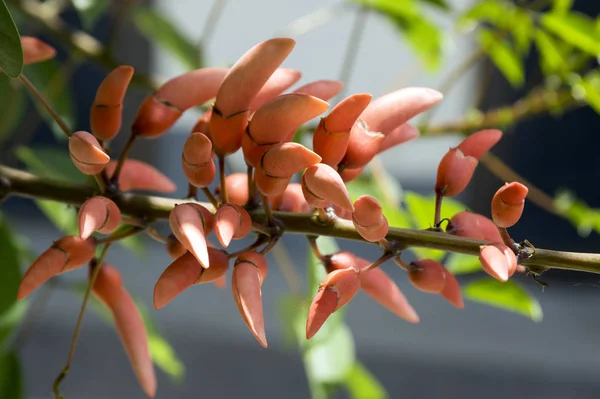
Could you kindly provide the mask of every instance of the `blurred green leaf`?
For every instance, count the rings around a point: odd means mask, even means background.
[[[110,0],[70,0],[77,11],[82,23],[83,27],[87,30],[91,30],[95,25],[98,20],[108,9],[110,5]]]
[[[508,41],[504,39],[500,39],[497,35],[488,30],[480,30],[478,39],[483,49],[489,56],[492,61],[509,82],[516,87],[521,86],[525,80],[525,75],[523,63],[520,57],[512,47]]]
[[[445,11],[450,11],[451,9],[450,5],[448,4],[446,0],[420,0],[423,2],[429,5],[434,6]]]
[[[480,261],[478,257],[459,253],[451,253],[445,263],[445,267],[451,272],[456,275],[478,272],[482,270]]]
[[[147,258],[147,253],[143,242],[140,234],[137,234],[117,241],[118,244],[131,251],[137,256],[141,258]],[[130,231],[136,227],[130,225],[122,224],[109,236],[118,236]]]
[[[199,56],[198,49],[194,45],[183,33],[178,30],[176,23],[163,14],[149,7],[137,6],[133,14],[133,20],[138,30],[147,37],[161,46],[167,51],[179,59],[187,69],[195,69],[202,66],[202,61]]]
[[[470,27],[471,25],[483,22],[488,22],[499,27],[506,28],[510,22],[506,19],[507,12],[512,11],[514,5],[509,2],[498,0],[487,0],[483,1],[474,2],[474,6],[470,8],[457,19],[457,25],[462,28]]]
[[[600,71],[596,70],[589,73],[584,77],[580,83],[585,91],[585,99],[588,104],[598,113],[600,113]]]
[[[29,303],[27,299],[24,300],[16,301],[11,308],[6,311],[0,315],[0,352],[2,352],[2,349],[5,344],[8,337],[12,334],[16,327],[20,324],[24,317],[28,308]]]
[[[569,11],[572,7],[574,0],[552,0],[552,8],[553,12],[560,13],[565,13]]]
[[[66,235],[78,234],[77,216],[75,210],[69,206],[62,203],[48,200],[34,200],[40,209],[53,224],[56,228]]]
[[[0,0],[0,67],[5,74],[12,78],[18,78],[22,72],[24,59],[23,58],[23,52],[21,44],[19,32],[14,22],[7,6],[4,0]]]
[[[23,91],[19,84],[19,82],[10,78],[4,74],[0,74],[0,109],[2,109],[2,116],[0,119],[0,145],[12,135],[15,131],[18,123],[22,118],[25,108],[25,96]]]
[[[352,369],[356,359],[354,341],[350,330],[345,324],[341,324],[328,334],[326,339],[321,339],[315,344],[309,345],[304,354],[304,360],[309,378],[319,383],[341,383],[346,381],[348,375]]]
[[[525,56],[529,53],[535,29],[534,26],[534,21],[529,12],[527,12],[520,8],[515,8],[514,12],[509,16],[506,17],[512,20],[512,27],[509,31],[514,39],[514,48],[521,56]]]
[[[2,257],[2,264],[0,268],[0,315],[2,315],[16,303],[17,293],[21,278],[20,270],[19,253],[13,238],[14,236],[12,230],[3,214],[0,212],[0,253]]]
[[[12,351],[8,352],[0,353],[0,397],[4,398],[17,399],[23,398],[23,384],[21,372],[21,365],[16,353]]]
[[[326,275],[327,274],[324,266],[309,247],[309,254],[308,258],[309,266],[307,270],[308,274],[308,287],[309,291],[308,294],[311,299],[317,293],[319,285]],[[320,251],[323,255],[328,255],[339,251],[339,248],[335,239],[331,237],[319,236],[317,239],[317,244]]]
[[[557,209],[561,214],[566,216],[573,225],[577,228],[578,234],[584,237],[588,236],[592,230],[600,234],[600,209],[591,208],[584,202],[577,198],[575,194],[568,190],[560,190],[555,197],[554,204]]]
[[[68,86],[69,78],[66,73],[67,68],[61,68],[61,64],[55,58],[44,62],[33,64],[27,66],[27,76],[38,90],[52,106],[53,108],[72,131],[75,125],[75,119],[76,109]],[[37,109],[39,114],[52,129],[56,138],[60,140],[66,140],[66,136],[47,111],[28,91],[33,102]]]
[[[541,321],[543,317],[542,309],[536,298],[531,295],[523,288],[514,281],[500,282],[491,278],[485,278],[468,284],[463,289],[463,294],[467,299],[523,315],[537,322]]]
[[[556,73],[564,69],[566,65],[565,60],[561,51],[554,38],[539,28],[535,34],[535,40],[540,56],[540,61],[542,70],[545,76],[548,76],[554,73]]]
[[[600,55],[600,32],[596,31],[594,20],[584,14],[573,12],[569,13],[546,13],[541,16],[541,24],[549,31],[566,42],[594,56]]]
[[[345,384],[349,392],[351,399],[387,399],[389,396],[385,389],[376,378],[376,377],[369,372],[364,365],[357,361],[354,364],[347,376]]]

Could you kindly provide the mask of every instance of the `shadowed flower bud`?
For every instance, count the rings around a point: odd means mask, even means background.
[[[250,113],[252,113],[261,107],[267,102],[280,95],[287,89],[296,83],[301,77],[301,72],[293,69],[285,68],[277,68],[250,103],[249,107]]]
[[[88,200],[82,205],[78,214],[78,219],[80,238],[84,240],[91,236],[94,231],[104,234],[109,234],[115,231],[121,223],[121,213],[117,205],[111,200],[105,197],[97,196]]]
[[[166,248],[169,255],[173,260],[178,258],[187,252],[187,250],[177,239],[172,233],[167,237]]]
[[[225,182],[227,190],[228,200],[231,203],[242,206],[245,205],[248,200],[248,178],[247,173],[233,173],[225,177]],[[220,185],[216,187],[215,193],[218,197],[220,194]]]
[[[482,215],[470,212],[464,211],[454,215],[446,227],[446,232],[453,235],[484,241],[499,242],[499,243],[503,242],[502,238],[496,225],[488,218]]]
[[[56,54],[56,50],[51,46],[35,37],[23,36],[21,38],[21,47],[22,45],[24,59],[23,60],[24,65],[28,65],[45,61],[49,59],[54,58]]]
[[[487,130],[483,130],[472,134],[463,140],[457,147],[462,151],[465,156],[470,156],[478,160],[496,144],[502,138],[502,132],[498,130],[489,129]]]
[[[496,243],[494,244],[481,246],[479,259],[483,268],[486,273],[500,281],[507,281],[510,276],[515,272],[517,265],[516,256],[509,247],[501,243]]]
[[[327,101],[335,96],[342,90],[344,86],[343,82],[335,80],[319,80],[312,82],[308,83],[294,90],[292,93],[301,94],[305,94],[313,96],[325,101]]]
[[[117,135],[121,127],[122,121],[122,115],[123,101],[125,94],[134,72],[134,67],[122,65],[116,68],[108,74],[97,89],[95,99],[90,111],[90,124],[92,133],[98,138],[102,140],[111,140]]]
[[[157,385],[152,360],[150,355],[146,328],[138,308],[129,294],[122,285],[122,281],[118,270],[109,265],[104,264],[100,271],[93,288],[93,292],[111,311],[117,331],[134,371],[143,390],[148,397],[154,397]]]
[[[343,181],[347,183],[355,179],[361,175],[364,169],[364,167],[358,167],[360,168],[350,169],[344,169],[340,172],[340,176],[341,176]]]
[[[387,134],[381,143],[379,148],[378,155],[396,146],[412,140],[419,137],[420,133],[418,129],[406,123],[405,123],[392,130],[391,132]]]
[[[409,279],[413,286],[418,289],[427,293],[440,294],[443,290],[445,286],[445,276],[444,267],[439,262],[429,259],[425,259],[412,262],[410,263],[411,269],[408,273]]]
[[[256,252],[245,252],[236,259],[232,275],[232,295],[239,312],[247,326],[258,341],[263,347],[267,348],[267,343],[264,325],[264,320],[262,302],[261,286],[268,271],[268,266],[266,260],[263,255]]]
[[[302,188],[304,196],[307,202],[315,207],[324,208],[332,204],[334,204],[349,211],[353,211],[354,209],[346,187],[339,174],[331,166],[321,163],[307,167],[302,177]]]
[[[444,270],[445,282],[445,286],[440,295],[454,306],[460,309],[464,308],[464,303],[461,292],[458,282],[455,277],[452,273],[445,269]]]
[[[17,299],[23,299],[40,286],[54,276],[69,270],[73,270],[86,264],[93,258],[96,246],[96,241],[93,237],[83,240],[76,236],[72,235],[63,237],[57,241],[48,249],[39,256],[28,269],[22,279],[17,295]]]
[[[156,191],[157,192],[168,193],[176,191],[176,186],[174,182],[162,173],[152,166],[144,162],[132,159],[127,159],[124,163],[118,181],[119,189],[124,192],[134,190]],[[107,176],[112,176],[116,167],[117,161],[112,161],[106,167]]]
[[[313,136],[313,150],[323,158],[322,162],[334,167],[342,160],[346,152],[350,136],[350,132],[358,117],[362,113],[369,103],[371,99],[371,95],[367,93],[358,93],[350,96],[344,99],[333,108],[327,117],[322,118]]]
[[[215,214],[215,224],[214,228],[217,238],[224,248],[228,247],[232,239],[241,239],[247,236],[252,227],[252,219],[245,209],[238,205],[228,203],[220,207]]]
[[[205,219],[205,215],[198,209],[199,205],[191,204],[180,204],[175,206],[171,212],[169,218],[169,222],[174,235],[186,249],[192,253],[204,268],[209,268],[209,260],[206,241],[206,233],[205,231],[208,227],[209,222]]]
[[[457,195],[463,191],[469,183],[477,166],[478,162],[476,159],[470,156],[465,156],[459,148],[451,148],[442,159],[438,167],[437,179],[435,189],[436,194],[440,196],[452,197]]]
[[[72,134],[72,135],[69,139],[69,150],[70,156],[75,166],[83,173],[87,175],[91,175],[96,174],[102,171],[110,161],[110,157],[106,154],[94,136],[86,131],[79,131]]]
[[[383,133],[375,131],[371,131],[367,124],[360,117],[353,126],[351,130],[345,155],[340,163],[340,167],[344,169],[354,169],[363,167],[369,163],[378,152],[381,145],[385,137]]]
[[[290,183],[281,195],[273,198],[272,207],[275,210],[294,213],[307,213],[313,208],[306,202],[301,185],[297,183]]]
[[[510,182],[512,183],[507,183],[497,191],[492,200],[492,218],[494,222],[498,227],[507,228],[512,226],[518,222],[523,212],[525,199],[528,193],[528,188],[519,182]]]
[[[148,95],[138,110],[132,129],[132,133],[145,138],[155,138],[163,134],[177,121],[184,111],[194,106],[202,104],[215,97],[224,78],[228,71],[228,68],[203,68],[188,72],[171,79],[165,83],[153,94]]]
[[[366,240],[372,242],[378,241],[384,239],[388,232],[388,221],[382,213],[382,207],[376,199],[367,195],[363,195],[356,200],[354,204],[354,211],[352,215],[352,221],[358,233]]]
[[[241,146],[242,139],[249,115],[250,104],[271,76],[289,54],[295,45],[295,41],[288,38],[276,38],[262,42],[249,50],[233,65],[224,79],[218,91],[209,124],[215,152],[221,155],[226,155],[237,151]]]
[[[319,290],[312,302],[309,311],[306,328],[306,338],[310,339],[316,334],[331,314],[342,307],[354,298],[360,287],[359,271],[354,268],[343,269],[335,270],[327,275],[319,287]]]
[[[212,144],[209,138],[202,133],[194,132],[188,136],[183,148],[182,155],[182,168],[187,179],[194,187],[206,187],[210,185],[214,179],[216,172],[216,168],[212,156]]]

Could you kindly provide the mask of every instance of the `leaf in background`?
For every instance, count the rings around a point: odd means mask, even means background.
[[[376,377],[369,372],[364,365],[357,361],[353,366],[349,373],[348,373],[345,385],[350,395],[351,399],[387,399],[389,396],[385,389],[376,378]]]
[[[459,253],[451,253],[445,262],[444,266],[451,272],[456,275],[478,272],[482,270],[481,264],[477,256],[468,255]]]
[[[315,344],[309,345],[304,354],[304,360],[309,378],[321,384],[341,383],[345,382],[356,360],[355,346],[351,331],[345,324],[339,324],[335,329],[328,334],[326,338],[320,340]]]
[[[55,59],[51,59],[44,62],[33,64],[27,66],[27,75],[36,88],[41,92],[54,109],[67,125],[71,131],[75,125],[75,104],[72,99],[68,84],[70,78],[66,75],[67,69],[61,68],[61,64]],[[52,129],[56,138],[60,140],[66,140],[66,137],[62,131],[44,107],[30,94],[32,101],[36,107],[40,115]],[[63,65],[69,66],[68,63]]]
[[[23,398],[23,384],[21,372],[21,365],[16,353],[12,351],[8,352],[0,353],[0,397],[4,398],[19,399]]]
[[[520,8],[515,8],[514,12],[510,15],[506,17],[512,21],[511,29],[509,30],[514,39],[514,48],[521,56],[525,56],[529,53],[534,33],[534,21],[529,12],[525,11]]]
[[[541,29],[538,29],[535,33],[535,41],[540,55],[541,67],[544,74],[546,76],[556,73],[562,70],[566,67],[565,60],[561,51],[554,38]]]
[[[34,200],[40,209],[53,224],[56,228],[66,235],[78,234],[77,214],[74,209],[62,203],[49,200]]]
[[[427,4],[438,8],[445,11],[451,11],[451,7],[450,6],[446,1],[447,0],[421,0],[422,2]]]
[[[560,190],[557,194],[554,200],[554,204],[557,209],[562,215],[566,216],[577,229],[579,235],[585,237],[589,235],[592,230],[600,234],[600,209],[591,208],[584,202],[578,199],[574,193],[568,190]]]
[[[579,13],[572,12],[570,13],[546,13],[541,16],[541,24],[549,31],[566,42],[594,56],[600,55],[600,32],[596,29],[594,21],[586,15]]]
[[[137,256],[141,258],[147,258],[147,254],[143,241],[142,243],[141,234],[137,234],[117,241],[118,244],[131,251]],[[109,236],[118,236],[132,230],[134,226],[122,224]]]
[[[28,300],[21,300],[15,302],[12,307],[0,315],[0,352],[2,352],[2,349],[5,344],[6,340],[13,332],[16,327],[20,324],[24,317],[28,308]]]
[[[552,0],[552,8],[553,12],[558,13],[565,13],[569,11],[572,7],[574,0]]]
[[[485,278],[468,284],[463,289],[463,294],[467,299],[523,315],[537,322],[541,321],[543,317],[542,309],[536,298],[531,295],[523,288],[514,281],[500,282],[491,278]]]
[[[308,288],[309,290],[308,294],[311,301],[314,295],[317,293],[319,285],[326,275],[327,274],[324,266],[314,254],[310,248],[308,248],[309,254],[308,258],[309,266],[307,271],[308,273]],[[317,245],[323,255],[328,255],[339,251],[339,248],[335,239],[331,237],[319,236],[317,239]]]
[[[13,239],[14,236],[8,223],[5,217],[0,212],[0,252],[2,259],[0,269],[0,315],[2,315],[12,307],[16,302],[17,293],[21,278],[20,270],[19,253],[18,249]]]
[[[23,52],[19,33],[6,4],[4,0],[0,0],[0,67],[5,74],[12,78],[18,78],[22,72],[23,66]]]
[[[580,83],[585,91],[585,99],[588,104],[598,113],[600,113],[600,72],[596,70],[591,72],[587,74]]]
[[[503,40],[499,38],[495,34],[488,30],[480,30],[478,39],[483,49],[489,56],[492,61],[509,82],[516,87],[521,86],[525,80],[525,74],[522,60],[516,52],[511,46],[507,40]]]
[[[164,13],[160,13],[154,9],[146,7],[140,6],[135,9],[133,16],[133,20],[138,30],[149,39],[157,43],[177,58],[187,69],[195,69],[201,67],[202,65],[197,49],[194,45],[183,33],[178,30],[176,23],[167,18]]]
[[[510,22],[506,17],[507,13],[515,6],[508,2],[500,0],[486,0],[473,3],[475,4],[457,19],[457,26],[463,29],[471,29],[473,24],[478,24],[482,22],[488,22],[499,27],[506,28]]]
[[[18,82],[13,80],[4,74],[0,74],[0,109],[2,109],[2,116],[0,119],[0,149],[3,142],[9,138],[13,132],[14,134],[17,123],[20,121],[25,109],[25,97],[22,88]]]
[[[88,31],[92,29],[95,25],[98,20],[108,9],[110,5],[110,0],[70,0],[77,11],[82,23],[83,27]]]

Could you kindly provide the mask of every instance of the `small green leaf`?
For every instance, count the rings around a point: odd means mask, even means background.
[[[33,64],[27,66],[27,76],[44,97],[67,125],[71,131],[75,125],[75,120],[76,108],[74,103],[68,86],[69,78],[66,73],[67,72],[55,58],[44,62]],[[40,115],[52,129],[56,138],[60,140],[66,140],[66,137],[62,131],[44,107],[28,92]]]
[[[574,0],[552,0],[552,8],[553,12],[558,13],[565,13],[571,10]]]
[[[482,1],[474,2],[474,5],[464,13],[457,19],[457,25],[463,29],[482,22],[488,22],[499,27],[506,28],[509,22],[506,17],[507,13],[512,12],[514,5],[509,2],[498,0],[486,0]]]
[[[309,346],[304,354],[304,358],[305,364],[309,378],[319,383],[338,383],[345,382],[356,360],[354,341],[350,330],[345,324],[341,324],[327,335],[327,339],[320,340],[315,344]]]
[[[66,148],[61,150],[53,147],[31,147],[21,146],[16,149],[16,153],[19,160],[25,164],[28,170],[40,176],[57,180],[79,183],[86,183],[87,177],[80,172],[73,164],[69,156]]]
[[[133,16],[133,20],[138,30],[150,39],[157,43],[180,60],[186,68],[193,69],[201,67],[202,63],[199,56],[198,51],[194,45],[183,33],[178,30],[176,23],[172,21],[162,13],[150,8],[140,6],[135,9]]]
[[[0,315],[0,352],[2,352],[2,348],[7,344],[7,338],[12,334],[16,327],[20,324],[24,317],[28,308],[28,300],[24,300],[16,301],[11,308],[6,311]]]
[[[23,385],[20,361],[15,352],[9,351],[11,352],[0,353],[0,397],[4,398],[17,399],[23,398]]]
[[[451,9],[450,5],[445,1],[447,0],[420,0],[423,2],[427,4],[438,8],[445,11],[450,11]]]
[[[95,25],[98,20],[102,15],[106,13],[110,5],[110,0],[70,0],[77,11],[83,25],[86,30],[91,30]]]
[[[145,251],[145,247],[140,235],[138,234],[117,241],[118,244],[131,251],[136,255],[141,258],[147,258],[147,252]],[[112,236],[118,236],[130,231],[135,227],[130,225],[122,224],[110,235]]]
[[[478,272],[482,270],[480,261],[478,257],[459,253],[451,253],[445,263],[445,267],[451,272],[456,275]]]
[[[345,384],[350,395],[351,399],[387,399],[389,396],[385,389],[372,373],[369,372],[364,365],[357,361],[348,374]]]
[[[14,240],[14,235],[5,217],[0,212],[0,252],[2,259],[0,270],[0,315],[2,315],[16,303],[17,292],[20,284],[21,276],[20,272],[19,251]]]
[[[587,74],[580,83],[585,91],[585,99],[588,104],[598,113],[600,113],[600,71],[594,71]]]
[[[0,0],[0,67],[5,74],[12,78],[18,78],[22,72],[24,59],[19,32],[4,0]]]
[[[560,213],[568,218],[569,221],[577,228],[578,234],[584,237],[588,236],[593,231],[600,233],[600,209],[591,208],[584,202],[578,199],[574,193],[568,190],[560,190],[557,194],[554,200],[555,206]]]
[[[543,317],[542,309],[536,298],[530,295],[527,291],[514,281],[500,282],[491,278],[486,278],[470,283],[463,288],[463,294],[467,299],[523,315],[537,322],[541,321]]]
[[[493,33],[488,30],[481,30],[479,34],[478,39],[483,49],[505,77],[511,84],[516,87],[520,86],[525,82],[525,76],[523,62],[517,53],[511,46],[507,40],[503,40],[499,38]]]
[[[309,266],[307,271],[308,275],[308,287],[309,291],[308,294],[311,299],[317,293],[319,285],[326,275],[327,274],[324,266],[309,247],[309,256],[308,258]],[[335,239],[330,237],[322,236],[317,237],[317,245],[323,255],[332,254],[339,251],[339,248]]]
[[[541,29],[538,29],[535,34],[535,41],[540,54],[542,70],[546,76],[556,73],[564,69],[566,66],[565,60],[561,51],[554,38]]]
[[[77,214],[74,209],[60,202],[48,200],[34,200],[40,209],[53,224],[56,228],[66,235],[78,234]]]
[[[566,42],[594,56],[600,55],[600,32],[596,29],[594,21],[586,15],[580,13],[573,12],[569,13],[547,13],[542,15],[541,20],[541,24],[549,31]]]
[[[18,123],[21,119],[25,110],[25,95],[18,81],[13,80],[4,74],[0,74],[0,108],[2,111],[2,116],[0,119],[0,147],[4,141],[11,137],[11,134],[16,133],[16,128]]]

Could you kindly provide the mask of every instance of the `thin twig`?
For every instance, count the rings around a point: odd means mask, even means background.
[[[226,182],[225,160],[225,156],[219,155],[218,157],[220,180],[220,196],[221,204],[226,204],[228,201]]]
[[[110,244],[121,240],[137,234],[146,229],[142,227],[133,226],[130,230],[129,230],[121,234],[112,236],[112,235],[102,239],[97,240],[97,245],[108,244]]]
[[[206,21],[204,26],[200,37],[200,41],[198,45],[199,51],[203,47],[207,46],[212,38],[222,15],[227,2],[226,0],[214,0],[207,14]]]
[[[119,158],[115,169],[111,178],[111,183],[118,187],[118,183],[121,171],[124,165],[130,151],[138,135],[132,132],[129,137],[128,141],[127,141]]]
[[[359,269],[359,272],[362,273],[367,272],[378,267],[393,257],[394,257],[394,254],[390,252],[385,252],[385,253],[381,255],[378,259],[371,263],[371,264]]]
[[[204,194],[207,198],[210,203],[216,208],[220,207],[219,206],[219,202],[217,199],[208,188],[204,187],[202,190]]]

